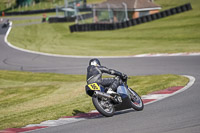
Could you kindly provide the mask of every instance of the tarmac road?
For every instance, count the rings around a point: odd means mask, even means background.
[[[144,111],[136,112],[132,111],[109,118],[104,117],[82,121],[65,125],[43,129],[41,130],[31,131],[34,133],[92,133],[128,133],[132,132],[137,133],[199,133],[200,131],[200,83],[200,56],[173,56],[171,57],[151,57],[129,58],[122,58],[118,59],[116,58],[100,59],[103,65],[120,71],[128,74],[129,75],[144,75],[169,74],[190,75],[196,78],[194,85],[190,88],[183,92],[158,102],[145,106]],[[70,74],[86,74],[86,69],[88,64],[89,58],[77,58],[55,57],[33,54],[19,51],[10,47],[4,42],[5,30],[0,29],[0,70],[17,70],[21,71],[44,72],[48,72]]]

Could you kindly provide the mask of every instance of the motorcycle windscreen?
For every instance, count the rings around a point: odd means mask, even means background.
[[[128,93],[126,88],[123,86],[119,86],[117,89],[117,93],[120,94],[121,97],[124,98],[128,97]]]

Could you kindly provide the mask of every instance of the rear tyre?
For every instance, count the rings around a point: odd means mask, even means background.
[[[135,91],[130,88],[128,88],[128,89],[131,94],[131,104],[132,108],[136,110],[136,111],[140,111],[143,110],[144,106],[143,102],[141,98]]]
[[[99,98],[95,96],[93,96],[92,99],[92,101],[95,107],[99,112],[100,113],[104,116],[109,117],[113,116],[115,111],[113,104],[109,102],[111,101],[107,100],[106,100],[102,98]]]

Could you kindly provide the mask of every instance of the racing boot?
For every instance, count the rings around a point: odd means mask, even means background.
[[[110,88],[107,90],[107,93],[113,95],[114,94],[118,94],[115,92]]]

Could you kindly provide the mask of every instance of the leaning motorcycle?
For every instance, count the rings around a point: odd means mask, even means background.
[[[92,97],[92,101],[95,107],[103,116],[110,117],[114,115],[115,111],[118,111],[132,108],[137,111],[139,111],[143,110],[144,106],[143,102],[141,98],[135,91],[128,87],[127,82],[128,78],[121,80],[124,82],[117,88],[117,92],[113,94],[110,94],[106,93],[107,88],[105,88],[97,83],[94,83],[86,85],[85,88],[87,94]],[[121,77],[116,77],[119,78]]]

